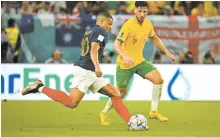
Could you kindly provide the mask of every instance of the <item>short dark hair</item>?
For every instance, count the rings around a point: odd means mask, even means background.
[[[143,7],[147,6],[148,8],[148,3],[145,1],[136,1],[135,3],[135,7],[140,7],[138,6]]]
[[[107,12],[102,12],[98,14],[100,15],[98,16],[103,16],[109,18],[111,18],[113,21],[113,17],[111,16],[112,15]]]
[[[16,23],[15,19],[11,18],[9,19],[8,20],[8,27],[14,27],[15,25],[15,21]]]

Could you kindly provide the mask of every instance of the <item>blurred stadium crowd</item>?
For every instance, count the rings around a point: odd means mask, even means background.
[[[134,5],[135,1],[85,1],[81,2],[75,1],[52,1],[48,2],[40,1],[16,1],[18,2],[10,1],[6,1],[8,2],[1,1],[1,6],[2,4],[1,11],[2,13],[21,14],[29,14],[34,15],[48,13],[58,14],[62,14],[71,13],[76,15],[86,13],[84,14],[89,14],[96,15],[101,12],[106,11],[110,12],[112,14],[133,14]],[[206,1],[202,2],[198,1],[148,1],[149,9],[148,15],[179,15],[206,16],[204,17],[213,16],[218,16],[220,12],[220,1]]]
[[[36,1],[1,1],[1,15],[6,14],[13,15],[22,14],[37,16],[35,15],[45,14],[64,15],[71,14],[76,16],[81,14],[92,15],[96,15],[102,12],[107,11],[115,15],[132,15],[135,5],[135,1],[84,1],[80,2],[74,1],[52,1],[48,2]],[[220,1],[206,1],[202,2],[196,1],[149,1],[148,6],[149,8],[148,15],[169,15],[194,16],[211,17],[220,15]],[[7,26],[1,26],[1,58],[2,63],[23,63],[18,61],[18,56],[21,45],[21,39],[19,34],[17,34],[21,32],[14,33],[15,37],[10,38],[10,36],[8,36],[10,29],[16,27],[16,23],[15,19],[10,18],[7,22]],[[47,51],[52,53],[52,57],[45,61],[45,63],[68,63],[62,57],[62,51],[57,49],[53,51]],[[179,53],[178,63],[192,64],[194,63],[193,54],[189,51]],[[205,55],[203,59],[203,64],[215,64],[215,60],[214,49],[210,48]],[[156,64],[164,63],[162,58],[164,54],[158,50],[152,57],[152,62]],[[117,55],[112,51],[106,54],[103,63],[112,63],[113,57]],[[35,60],[34,57],[32,63]]]

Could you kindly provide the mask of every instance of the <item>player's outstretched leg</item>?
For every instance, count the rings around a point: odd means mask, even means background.
[[[149,118],[152,119],[157,119],[161,121],[162,122],[168,121],[168,118],[164,116],[158,111],[158,107],[161,95],[163,83],[163,80],[158,70],[154,69],[156,70],[154,70],[146,75],[145,78],[149,80],[154,84],[153,86],[152,95],[151,110],[149,114]]]
[[[103,125],[109,125],[110,121],[109,123],[109,119],[108,114],[109,112],[113,107],[111,98],[109,98],[108,102],[107,102],[105,107],[103,111],[100,112],[100,117],[102,126]],[[125,95],[127,90],[127,88],[119,88],[121,97],[122,99]]]
[[[44,86],[42,82],[43,81],[38,80],[34,83],[29,85],[23,89],[22,94],[23,95],[27,95],[27,94],[40,92],[43,93],[55,101],[59,102],[67,107],[72,109],[78,106],[79,103],[85,94],[77,89],[74,88],[70,89],[70,96],[65,93],[65,92],[52,89]]]
[[[121,98],[125,98],[124,97],[127,91],[127,89],[129,82],[134,74],[135,71],[131,69],[120,69],[120,67],[117,67],[116,72],[116,79],[117,87],[120,92]],[[111,98],[110,98],[107,103],[104,109],[100,113],[101,124],[105,125],[109,124],[108,112],[113,108],[112,103],[112,102]]]
[[[128,123],[131,117],[130,113],[129,112],[123,103],[121,99],[120,93],[113,85],[109,84],[106,85],[106,86],[101,89],[108,94],[111,98],[113,108],[114,108],[119,115],[123,118],[126,123]],[[103,124],[106,125],[108,124]],[[102,122],[102,119],[101,120]]]

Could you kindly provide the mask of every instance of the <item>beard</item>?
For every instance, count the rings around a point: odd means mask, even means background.
[[[143,23],[144,19],[145,18],[140,18],[136,17],[136,19],[137,19],[139,23]]]

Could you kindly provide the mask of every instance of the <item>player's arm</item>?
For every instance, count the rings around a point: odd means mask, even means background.
[[[154,44],[162,51],[166,53],[166,54],[169,53],[168,49],[166,48],[158,36],[154,35],[151,39]]]
[[[130,67],[134,64],[131,58],[130,58],[126,55],[122,49],[122,42],[123,44],[129,35],[129,27],[127,21],[123,26],[118,35],[115,41],[114,40],[114,44],[113,46],[116,51],[122,58],[125,62],[128,67]]]
[[[90,56],[95,68],[95,72],[97,77],[101,77],[102,75],[102,74],[99,63],[99,58],[98,60],[99,54],[98,56],[99,52],[98,52],[101,46],[105,40],[105,35],[102,29],[98,30],[97,29],[94,33],[93,31],[91,42]]]
[[[91,43],[91,47],[90,56],[92,61],[95,67],[95,70],[96,76],[101,77],[102,75],[102,74],[99,63],[98,56],[98,52],[100,48],[100,46],[97,42],[93,42]]]
[[[122,42],[116,39],[114,42],[114,46],[113,44],[115,51],[116,49],[116,51],[122,58],[126,57],[125,53],[123,51],[121,45],[122,47]]]
[[[154,31],[153,26],[150,28],[152,28],[150,33],[149,38],[151,38],[152,42],[162,51],[170,58],[173,63],[175,63],[175,58],[164,45],[158,36],[157,37]]]

